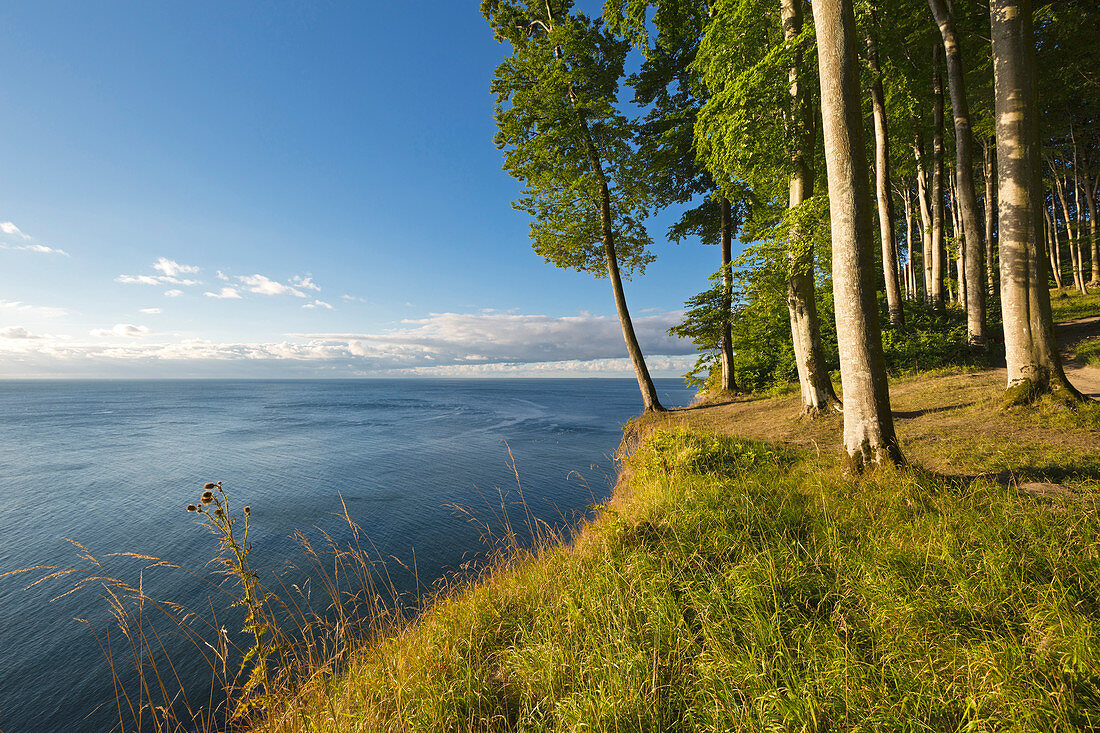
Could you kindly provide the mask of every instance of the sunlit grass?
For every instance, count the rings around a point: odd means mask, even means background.
[[[901,730],[1075,730],[1100,724],[1100,533],[1095,492],[1036,498],[991,480],[952,480],[915,470],[886,470],[857,480],[842,474],[837,460],[733,438],[679,431],[654,433],[626,466],[630,485],[582,534],[575,548],[506,553],[482,579],[461,592],[440,599],[421,620],[358,652],[345,670],[318,683],[261,730],[419,731],[512,730],[619,731],[892,729]]]

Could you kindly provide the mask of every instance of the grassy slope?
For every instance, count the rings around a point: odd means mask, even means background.
[[[843,475],[839,460],[839,416],[807,424],[794,420],[795,398],[748,399],[676,412],[631,426],[627,442],[637,446],[614,498],[571,549],[547,547],[537,557],[514,551],[464,591],[442,598],[420,621],[361,651],[340,679],[325,679],[285,711],[284,729],[357,731],[567,730],[572,731],[785,730],[1069,730],[1100,724],[1100,405],[1073,411],[1052,403],[1004,413],[998,405],[1003,376],[985,371],[906,378],[891,387],[904,453],[921,469],[885,470],[859,479]]]

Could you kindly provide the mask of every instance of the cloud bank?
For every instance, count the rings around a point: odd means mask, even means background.
[[[228,343],[192,338],[166,342],[144,326],[125,324],[89,332],[97,341],[86,342],[48,337],[33,339],[14,335],[0,342],[0,374],[25,376],[85,373],[112,376],[122,373],[167,376],[199,375],[224,376],[627,376],[632,374],[617,318],[587,314],[564,317],[493,312],[472,313],[441,313],[402,322],[399,326],[377,333],[289,333],[283,341],[264,343]],[[666,330],[682,317],[678,312],[655,313],[635,319],[634,324],[652,372],[682,374],[693,362],[695,351],[691,343],[667,335]]]

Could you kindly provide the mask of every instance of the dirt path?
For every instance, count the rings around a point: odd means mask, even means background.
[[[1057,338],[1062,350],[1066,374],[1072,384],[1085,395],[1100,401],[1100,368],[1088,365],[1074,357],[1074,348],[1076,344],[1087,338],[1100,336],[1100,316],[1092,316],[1056,324],[1055,329]]]

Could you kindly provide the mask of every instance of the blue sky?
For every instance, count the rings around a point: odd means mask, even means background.
[[[508,48],[495,42],[474,0],[424,2],[154,1],[83,3],[11,0],[0,5],[0,70],[0,376],[163,377],[312,377],[434,375],[628,375],[608,282],[545,265],[529,248],[526,215],[510,209],[520,185],[501,170],[501,153],[494,148],[489,79]],[[717,248],[664,242],[667,215],[650,226],[659,259],[626,288],[644,347],[658,375],[679,376],[691,362],[692,347],[663,335],[687,297],[701,289],[717,264]]]

